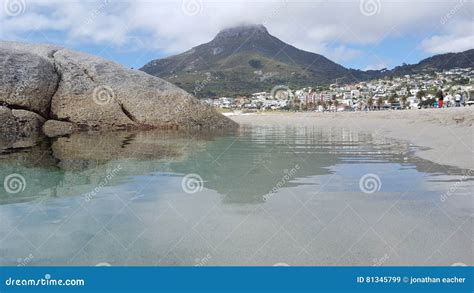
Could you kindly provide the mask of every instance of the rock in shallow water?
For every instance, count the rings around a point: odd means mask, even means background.
[[[24,110],[12,110],[4,106],[0,106],[0,137],[3,141],[7,141],[11,142],[21,137],[37,136],[40,132],[41,127],[45,120],[43,117],[33,112],[28,111]]]
[[[10,109],[6,107],[0,106],[0,141],[4,143],[7,142],[12,141],[16,138],[17,132],[17,124],[13,115]]]
[[[27,137],[36,135],[40,132],[41,128],[45,121],[43,117],[33,112],[28,111],[24,110],[17,110],[13,109],[12,112],[13,115],[17,124],[17,134],[23,137]]]
[[[79,129],[78,128],[75,124],[68,122],[61,121],[55,120],[47,120],[42,127],[42,130],[45,135],[49,137],[55,137],[67,135],[72,133]]]
[[[222,129],[239,127],[236,123],[207,106],[185,91],[161,79],[137,70],[127,69],[122,66],[95,56],[77,52],[54,46],[9,42],[0,42],[0,53],[4,59],[3,76],[0,85],[0,101],[8,107],[25,109],[41,114],[45,118],[69,122],[81,128],[94,129],[155,128],[215,128]],[[18,91],[23,94],[12,99],[12,92]],[[17,88],[22,85],[20,92]]]

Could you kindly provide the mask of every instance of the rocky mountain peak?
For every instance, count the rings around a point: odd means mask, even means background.
[[[222,40],[224,39],[244,37],[260,35],[269,34],[268,31],[265,26],[264,26],[260,24],[245,24],[247,25],[233,26],[235,27],[226,28],[222,30],[216,35],[215,39],[218,40]]]

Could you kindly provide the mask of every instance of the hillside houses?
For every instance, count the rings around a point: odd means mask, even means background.
[[[259,92],[246,96],[241,96],[233,98],[223,97],[204,100],[213,107],[227,109],[287,110],[306,111],[351,111],[381,109],[416,109],[420,107],[436,107],[441,92],[444,99],[444,107],[461,106],[465,105],[467,100],[473,98],[474,68],[460,68],[441,72],[422,73],[397,77],[388,77],[381,79],[341,85],[333,84],[328,87],[309,87],[298,89],[291,89],[279,85],[269,92]]]

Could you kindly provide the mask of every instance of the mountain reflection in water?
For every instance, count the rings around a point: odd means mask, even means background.
[[[472,252],[463,235],[456,237],[457,249],[446,256],[446,246],[435,247],[450,229],[468,231],[472,210],[469,192],[472,188],[472,176],[465,176],[465,170],[438,165],[413,156],[414,147],[405,143],[384,139],[370,133],[355,133],[340,128],[336,129],[276,127],[244,127],[234,132],[127,131],[104,133],[79,133],[55,139],[39,138],[33,141],[19,141],[0,148],[0,179],[15,173],[24,177],[26,184],[21,192],[12,194],[0,186],[0,218],[3,224],[0,229],[0,264],[14,265],[17,259],[34,254],[32,265],[94,264],[105,261],[118,265],[193,265],[197,259],[210,255],[209,265],[269,265],[279,262],[306,265],[358,264],[371,266],[375,259],[384,259],[384,264],[432,264],[450,261],[472,263]],[[379,191],[373,194],[362,193],[359,181],[364,174],[376,174],[380,180]],[[454,200],[440,201],[440,195],[445,194],[459,178]],[[190,185],[196,192],[187,193],[183,182],[188,174],[200,179]],[[416,228],[419,221],[431,229],[428,235]],[[412,251],[423,251],[423,246],[432,247],[415,257]],[[412,231],[426,238],[422,242]]]

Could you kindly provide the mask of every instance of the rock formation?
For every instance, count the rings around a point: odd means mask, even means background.
[[[89,129],[112,130],[118,129],[169,128],[236,128],[237,124],[204,104],[185,91],[161,79],[137,70],[127,69],[115,63],[93,56],[50,45],[41,45],[1,41],[0,46],[0,107],[0,121],[4,122],[0,128],[1,136],[23,136],[40,129],[45,120],[54,120],[43,127],[50,136],[67,134],[77,129]]]

